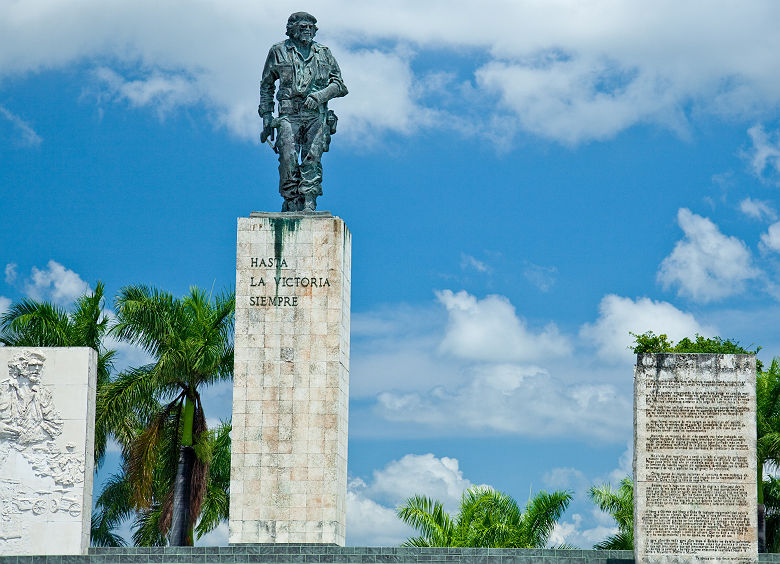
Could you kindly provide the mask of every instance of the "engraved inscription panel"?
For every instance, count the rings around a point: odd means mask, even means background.
[[[638,355],[634,384],[635,418],[634,474],[635,482],[635,558],[638,563],[672,562],[757,562],[755,395],[755,357],[750,355],[680,354]]]

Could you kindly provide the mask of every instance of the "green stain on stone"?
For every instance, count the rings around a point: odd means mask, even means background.
[[[269,218],[274,235],[274,255],[276,270],[276,275],[275,280],[276,284],[275,296],[278,297],[278,293],[279,281],[281,277],[281,262],[284,248],[283,241],[285,233],[294,233],[301,218]]]

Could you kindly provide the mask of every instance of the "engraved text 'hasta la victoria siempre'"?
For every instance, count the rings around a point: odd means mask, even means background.
[[[255,295],[249,296],[249,305],[258,307],[281,306],[291,306],[295,307],[299,305],[299,296],[295,295],[280,296],[278,293],[280,288],[322,288],[331,286],[327,277],[309,276],[291,276],[281,273],[281,269],[293,270],[284,258],[277,259],[273,257],[263,258],[252,257],[250,261],[250,268],[264,268],[275,269],[271,276],[250,276],[250,288],[261,290],[265,289],[269,284],[273,284],[275,288],[275,295]]]

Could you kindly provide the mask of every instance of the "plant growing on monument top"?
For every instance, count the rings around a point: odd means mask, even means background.
[[[453,517],[444,510],[443,503],[421,495],[411,497],[397,509],[397,514],[402,521],[418,530],[420,535],[406,540],[402,546],[473,547],[540,548],[545,546],[554,526],[561,517],[572,497],[569,492],[557,491],[552,493],[540,492],[530,499],[523,512],[512,496],[484,487],[472,487],[463,493],[458,514]]]
[[[232,378],[234,296],[230,292],[213,298],[195,287],[180,300],[165,292],[144,286],[128,286],[121,290],[116,300],[117,322],[110,332],[121,340],[140,346],[154,358],[151,364],[126,370],[105,386],[105,392],[98,398],[97,420],[113,432],[123,449],[124,469],[112,485],[129,493],[131,508],[139,513],[134,537],[137,544],[165,544],[166,532],[172,545],[192,545],[194,527],[203,508],[209,485],[209,465],[212,460],[214,437],[209,438],[200,392],[205,386]]]
[[[594,549],[607,550],[633,550],[633,482],[630,475],[621,480],[620,485],[615,491],[610,484],[604,484],[600,486],[592,486],[589,490],[588,494],[591,500],[603,511],[612,516],[618,526],[618,532],[602,541],[594,545]]]
[[[722,338],[718,336],[711,338],[705,338],[697,333],[693,339],[686,337],[675,343],[665,334],[656,335],[653,331],[648,331],[642,334],[630,333],[634,338],[634,345],[630,348],[635,354],[652,353],[699,353],[722,354],[757,354],[762,347],[757,346],[752,350],[741,346],[738,341]],[[763,366],[761,362],[757,360],[757,371],[761,370]]]
[[[104,344],[109,322],[103,311],[104,301],[104,284],[98,280],[94,291],[88,292],[75,300],[74,306],[70,312],[49,302],[24,299],[14,304],[10,308],[0,319],[0,343],[6,346],[27,347],[89,347],[97,351],[97,389],[99,393],[110,379],[115,351],[107,349]],[[95,465],[99,467],[105,453],[108,429],[100,422],[95,427]]]

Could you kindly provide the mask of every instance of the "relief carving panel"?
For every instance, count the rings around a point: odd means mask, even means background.
[[[87,409],[81,417],[82,421],[69,431],[80,434],[74,442],[66,432],[66,422],[56,404],[53,388],[74,389],[79,385],[69,386],[71,375],[48,375],[48,381],[64,382],[62,386],[50,386],[41,380],[47,360],[46,349],[5,349],[9,353],[6,374],[0,366],[0,554],[31,554],[53,553],[41,548],[48,542],[59,543],[60,537],[52,527],[57,523],[69,523],[62,531],[76,532],[78,537],[83,535],[86,465],[85,444],[91,444],[86,435],[93,427],[83,419],[95,411]],[[87,402],[87,373],[82,378],[83,400]],[[39,536],[43,526],[47,532],[46,539]],[[80,538],[70,539],[70,543],[83,544]],[[88,465],[91,478],[92,464]],[[59,546],[61,551],[66,551],[66,547]]]

